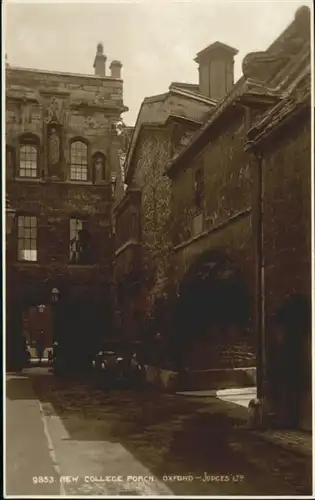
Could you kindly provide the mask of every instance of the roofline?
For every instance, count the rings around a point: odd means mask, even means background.
[[[229,93],[219,103],[217,107],[214,111],[212,115],[206,123],[200,129],[194,136],[191,141],[176,157],[171,160],[167,170],[168,174],[169,173],[174,170],[175,166],[177,166],[191,149],[208,131],[222,114],[223,112],[240,99],[240,97],[244,95],[247,85],[255,85],[264,89],[266,87],[260,82],[249,79],[245,79],[243,75],[236,83]],[[278,96],[271,88],[269,98],[273,95]],[[264,98],[264,94],[262,92],[261,97]],[[256,94],[259,96],[259,93]]]
[[[225,51],[233,56],[237,55],[239,52],[239,50],[235,48],[221,42],[217,41],[209,45],[208,46],[197,53],[195,58],[194,61],[198,62],[208,53],[214,52],[217,50],[225,50]]]
[[[164,99],[168,96],[169,92],[161,94],[145,97],[144,100],[143,99],[142,104],[153,102],[156,102]]]
[[[177,87],[173,87],[171,88],[170,88],[168,93],[171,93],[181,95],[185,97],[191,98],[197,101],[200,101],[209,104],[217,105],[217,101],[209,98],[201,94],[193,92],[194,91],[184,90],[182,89]]]
[[[203,122],[198,120],[196,120],[179,115],[171,113],[167,118],[164,124],[173,119],[187,122],[199,125],[202,125]]]
[[[143,107],[146,103],[157,102],[166,99],[170,94],[174,94],[181,95],[188,98],[208,104],[213,104],[213,108],[218,102],[202,96],[196,95],[194,93],[184,92],[176,88],[174,88],[165,93],[153,96],[146,97],[142,102],[138,113],[136,122],[134,127],[133,134],[135,134],[137,126],[138,121]],[[125,175],[127,180],[128,175],[129,165],[133,155],[133,150],[136,146],[141,129],[140,125],[134,144],[132,140],[130,142],[125,161],[125,166],[127,166],[127,170],[125,170]],[[165,124],[168,118],[163,122],[160,124]]]
[[[112,81],[123,82],[123,80],[118,78],[116,78],[109,76],[102,77],[95,75],[84,74],[78,73],[74,73],[55,71],[40,69],[29,68],[13,66],[12,67],[11,65],[6,67],[6,71],[19,71],[35,73],[42,74],[56,75],[65,76],[80,78],[92,79],[104,81]]]
[[[157,102],[157,101],[165,99],[172,93],[173,94],[181,95],[185,97],[191,98],[195,100],[216,105],[217,101],[214,100],[207,97],[202,94],[197,93],[192,91],[173,86],[170,86],[168,91],[162,94],[155,95],[153,96],[149,96],[144,98],[143,103]]]
[[[170,161],[170,164],[167,170],[169,173],[175,165],[179,163],[186,154],[189,149],[203,136],[212,125],[214,116],[216,120],[216,117],[221,114],[221,110],[223,110],[225,106],[223,107],[224,103],[225,105],[229,97],[231,98],[234,93],[236,93],[236,90],[246,79],[242,76],[235,84],[230,93],[224,99],[219,102],[216,110],[214,110],[214,114],[209,119],[194,136],[191,141],[187,146],[187,147],[180,151],[178,155]],[[220,111],[220,113],[217,112]]]
[[[309,106],[308,104],[311,94],[311,88],[309,88],[303,98],[301,99],[294,98],[293,105],[287,112],[283,114],[278,121],[274,123],[270,122],[271,116],[273,112],[281,111],[288,100],[294,96],[289,94],[284,98],[270,111],[270,115],[265,116],[248,131],[247,135],[248,139],[245,143],[245,149],[248,150],[254,149],[258,145],[263,142],[271,136],[273,132],[277,130],[303,111]],[[259,125],[261,128],[259,131]],[[251,134],[253,138],[250,138]],[[256,129],[256,134],[254,134]]]
[[[274,124],[268,130],[267,125],[255,138],[251,140],[247,140],[244,145],[245,151],[249,151],[257,149],[259,150],[258,146],[263,144],[267,142],[272,136],[275,133],[282,127],[289,123],[292,120],[304,112],[309,109],[308,100],[311,94],[310,93],[301,101],[296,103],[296,105],[280,118],[280,120]]]
[[[197,83],[180,82],[179,82],[171,82],[170,87],[175,86],[173,87],[181,88],[181,86],[195,87],[199,87],[199,84]]]

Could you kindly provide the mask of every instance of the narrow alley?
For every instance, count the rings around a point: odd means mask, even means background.
[[[46,368],[32,368],[19,375],[7,374],[6,438],[11,445],[7,447],[6,466],[6,494],[11,495],[146,495],[311,495],[312,483],[312,455],[291,452],[264,439],[258,434],[243,428],[247,407],[232,402],[233,398],[199,397],[175,394],[163,394],[151,391],[100,391],[85,383],[55,378]]]

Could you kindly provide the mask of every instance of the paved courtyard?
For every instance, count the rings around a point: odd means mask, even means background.
[[[219,397],[195,397],[188,395],[163,394],[151,391],[118,391],[106,392],[95,389],[91,385],[68,380],[57,379],[45,368],[34,367],[27,370],[21,376],[7,375],[6,435],[7,443],[6,468],[7,494],[64,495],[226,495],[306,495],[312,492],[312,458],[286,450],[243,428],[245,407]]]

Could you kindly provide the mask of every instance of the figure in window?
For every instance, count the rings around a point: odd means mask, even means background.
[[[96,184],[100,183],[105,180],[105,160],[103,156],[99,154],[95,157],[94,164],[94,176],[95,182]]]
[[[81,228],[78,229],[74,237],[70,242],[71,252],[71,262],[81,264],[90,264],[90,247],[91,237],[85,223],[83,221]]]

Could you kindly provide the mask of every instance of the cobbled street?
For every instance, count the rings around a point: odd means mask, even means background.
[[[214,397],[196,398],[172,394],[163,394],[151,391],[117,391],[107,392],[95,389],[91,385],[68,380],[57,379],[44,368],[27,370],[19,376],[7,375],[7,427],[6,494],[124,495],[284,495],[311,494],[312,468],[311,459],[291,452],[267,442],[251,431],[242,428],[244,408],[225,402]]]

